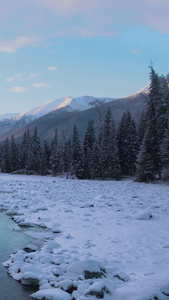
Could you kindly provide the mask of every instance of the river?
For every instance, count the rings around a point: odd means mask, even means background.
[[[7,273],[7,268],[3,267],[2,262],[8,260],[10,254],[16,249],[21,249],[29,243],[31,239],[20,231],[19,232],[19,227],[7,216],[4,213],[0,212],[0,300],[28,300],[33,299],[29,296],[36,290],[32,287],[22,285],[10,277]]]

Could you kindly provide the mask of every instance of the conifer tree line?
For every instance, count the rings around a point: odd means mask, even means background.
[[[150,71],[150,78],[149,99],[147,103],[147,108],[145,113],[140,123],[140,128],[139,126],[140,133],[142,132],[141,144],[137,159],[137,181],[150,182],[158,178],[169,179],[169,84],[167,80],[164,76],[159,77],[151,64]]]
[[[0,164],[1,172],[10,173],[38,174],[43,175],[50,174],[54,176],[64,174],[67,178],[72,177],[80,179],[119,179],[124,176],[135,176],[136,180],[142,182],[150,182],[161,177],[165,179],[169,178],[169,91],[167,79],[163,76],[159,77],[151,65],[150,70],[150,80],[149,97],[145,111],[142,115],[139,124],[136,125],[135,121],[132,117],[130,111],[126,111],[122,116],[120,123],[116,126],[109,107],[102,122],[97,127],[93,120],[89,120],[82,138],[79,135],[77,126],[74,125],[71,136],[67,139],[63,136],[59,135],[56,129],[54,139],[50,143],[46,140],[41,144],[36,127],[33,133],[31,135],[28,128],[25,132],[20,143],[17,144],[13,135],[9,141],[8,137],[5,142],[0,145]]]
[[[8,137],[5,142],[1,145],[0,152],[0,162],[1,172],[10,173],[38,174],[43,175],[51,174],[52,175],[57,175],[64,174],[68,177],[74,177],[80,179],[106,179],[108,178],[119,179],[122,174],[133,175],[135,171],[135,161],[138,150],[137,135],[135,123],[131,116],[130,112],[128,110],[123,116],[117,131],[110,109],[108,107],[104,120],[100,126],[96,126],[93,120],[89,120],[85,132],[84,137],[81,139],[79,135],[77,125],[73,126],[72,136],[67,139],[59,135],[57,129],[51,143],[45,140],[42,145],[38,136],[37,128],[34,129],[34,133],[31,135],[28,128],[23,136],[21,143],[16,143],[13,135],[9,141]]]

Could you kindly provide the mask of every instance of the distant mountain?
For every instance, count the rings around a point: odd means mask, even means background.
[[[0,121],[5,120],[11,119],[15,117],[16,115],[17,117],[17,113],[6,113],[1,115],[0,116]]]
[[[79,130],[79,134],[82,136],[86,127],[88,120],[93,119],[97,125],[100,120],[100,116],[103,119],[108,107],[110,107],[111,111],[116,123],[120,121],[123,112],[129,109],[133,117],[138,121],[143,110],[144,110],[147,99],[147,90],[145,89],[135,94],[122,99],[106,98],[101,98],[90,96],[85,96],[77,98],[66,97],[50,101],[39,107],[32,108],[32,109],[23,113],[19,114],[8,120],[0,121],[0,141],[4,140],[8,137],[10,138],[13,133],[16,139],[20,139],[27,128],[29,127],[30,132],[34,131],[35,126],[37,126],[39,135],[41,139],[52,139],[57,128],[59,133],[64,133],[65,136],[69,136],[72,132],[73,124],[77,124]]]
[[[147,84],[147,85],[142,88],[142,89],[137,92],[139,93],[143,93],[148,94],[149,93],[150,83]]]
[[[34,120],[43,116],[53,111],[64,109],[66,113],[67,112],[83,111],[90,108],[94,106],[93,102],[97,100],[105,103],[110,101],[114,99],[110,98],[98,98],[91,96],[85,96],[77,98],[67,97],[52,100],[46,103],[41,106],[32,108],[32,109],[19,114],[14,117],[14,120],[26,119],[27,124]]]

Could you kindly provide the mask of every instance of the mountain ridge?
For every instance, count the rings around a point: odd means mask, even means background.
[[[49,101],[45,103],[40,106],[33,107],[32,109],[16,114],[6,114],[4,115],[4,119],[11,119],[18,120],[22,118],[30,118],[30,122],[31,121],[38,118],[43,116],[46,114],[51,112],[62,108],[69,112],[74,111],[82,111],[91,108],[92,106],[91,102],[97,100],[106,102],[110,102],[112,100],[116,100],[116,98],[97,97],[91,96],[86,96],[76,97],[74,98],[69,96],[65,96],[67,97],[57,98]],[[3,115],[0,115],[0,120],[3,120]]]
[[[41,106],[32,108],[32,109],[13,117],[13,118],[0,121],[0,141],[6,140],[7,136],[9,139],[13,134],[16,139],[21,139],[26,129],[29,127],[31,134],[36,126],[41,139],[52,139],[57,128],[59,132],[65,132],[65,135],[70,135],[74,124],[77,124],[81,137],[84,133],[84,129],[89,119],[94,119],[97,125],[99,118],[98,114],[100,109],[102,115],[104,115],[108,106],[109,106],[111,110],[116,123],[118,123],[124,111],[129,109],[136,120],[138,120],[145,107],[147,96],[147,91],[143,91],[124,98],[102,98],[90,96],[84,96],[75,98],[69,97],[65,97],[49,101]]]

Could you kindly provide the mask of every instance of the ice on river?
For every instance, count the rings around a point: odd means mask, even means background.
[[[39,245],[33,242],[25,248],[16,250],[4,264],[8,269],[9,274],[14,278],[24,284],[39,284],[39,291],[31,296],[36,299],[69,300],[74,299],[80,300],[102,298],[106,300],[130,300],[169,299],[169,185],[163,183],[159,184],[150,184],[136,183],[129,179],[121,181],[98,181],[78,180],[49,177],[13,175],[0,174],[0,208],[13,218],[27,233],[39,241]]]

